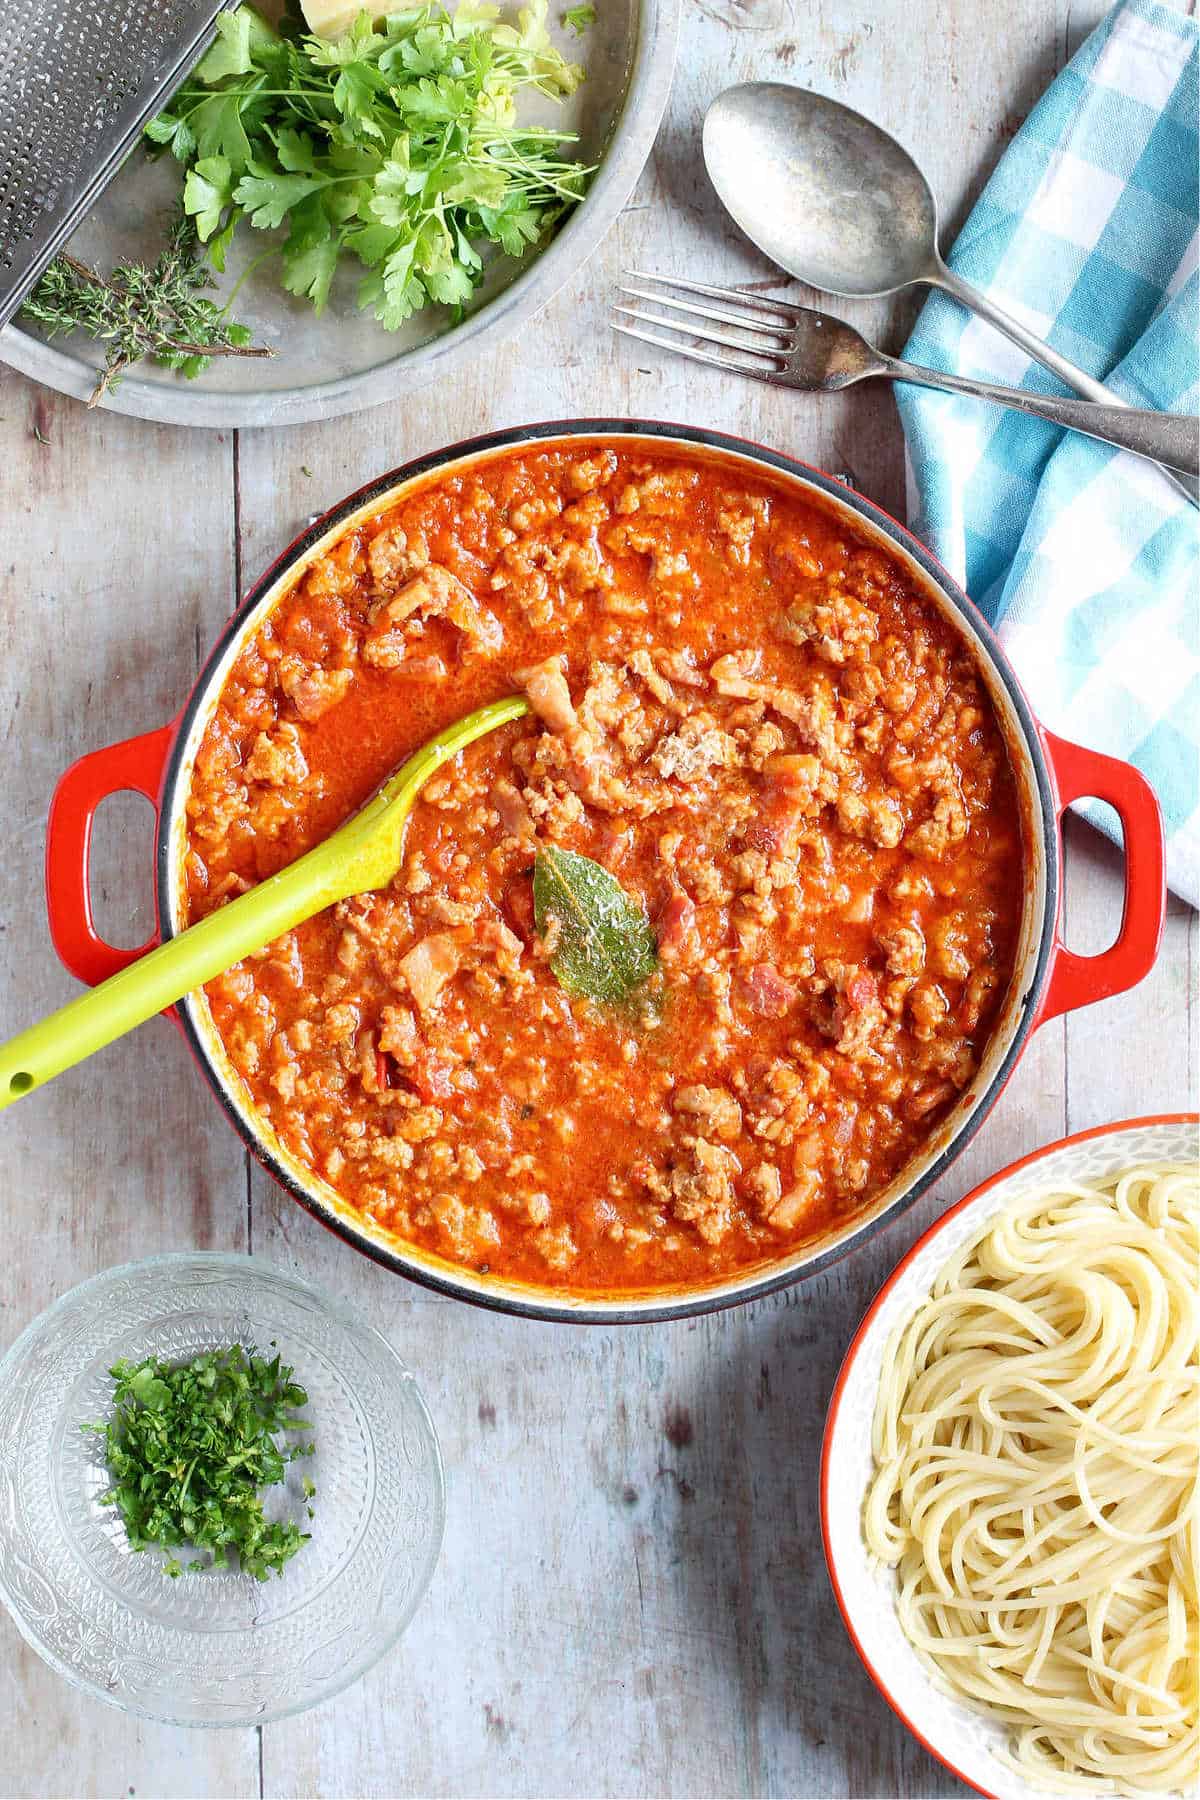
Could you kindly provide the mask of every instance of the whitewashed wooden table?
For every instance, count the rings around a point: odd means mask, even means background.
[[[939,1209],[992,1169],[1067,1130],[1194,1102],[1195,915],[1173,902],[1159,966],[1140,990],[1044,1028],[989,1122],[941,1188],[841,1267],[783,1296],[715,1318],[622,1330],[553,1327],[488,1315],[414,1289],[339,1245],[252,1168],[168,1024],[151,1024],[0,1120],[4,1247],[0,1271],[0,1349],[57,1294],[110,1263],[190,1246],[253,1251],[343,1293],[392,1338],[422,1380],[441,1433],[450,1484],[446,1546],[429,1596],[402,1644],[368,1678],[320,1709],[259,1730],[192,1732],[137,1722],[76,1693],[43,1666],[0,1613],[0,1794],[45,1796],[900,1795],[966,1793],[897,1723],[860,1669],[835,1611],[819,1546],[816,1481],[821,1421],[840,1357],[875,1286]],[[880,386],[810,402],[624,347],[606,331],[604,306],[622,264],[774,287],[775,276],[722,219],[700,169],[699,125],[705,103],[731,80],[774,76],[819,88],[873,114],[921,154],[953,228],[1030,104],[1101,13],[1095,0],[687,0],[672,109],[638,191],[602,251],[519,342],[497,349],[465,376],[393,406],[312,428],[228,435],[153,427],[86,410],[1,370],[0,764],[0,1034],[6,1035],[75,991],[49,945],[40,886],[44,817],[55,778],[75,756],[171,717],[236,597],[310,513],[410,456],[486,428],[591,412],[684,420],[743,433],[852,478],[888,509],[903,514],[901,437],[890,392]],[[140,942],[150,924],[149,810],[133,799],[112,802],[102,824],[96,908],[117,942]],[[1075,948],[1099,950],[1116,929],[1119,858],[1081,825],[1069,830],[1068,933]],[[845,304],[846,315],[898,346],[913,309]]]

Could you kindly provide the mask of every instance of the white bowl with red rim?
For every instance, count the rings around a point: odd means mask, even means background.
[[[945,1263],[1022,1194],[1059,1182],[1103,1181],[1131,1166],[1153,1161],[1196,1161],[1200,1142],[1200,1114],[1187,1112],[1151,1116],[1085,1130],[1051,1144],[993,1174],[949,1210],[917,1241],[881,1287],[864,1316],[842,1364],[827,1412],[820,1473],[820,1507],[825,1556],[835,1596],[850,1638],[880,1692],[913,1735],[957,1777],[993,1800],[1061,1800],[1062,1790],[1031,1785],[997,1756],[1010,1736],[1004,1724],[968,1707],[943,1688],[902,1632],[895,1606],[896,1574],[869,1553],[862,1531],[863,1506],[873,1473],[872,1422],[886,1351],[894,1330],[917,1308]]]

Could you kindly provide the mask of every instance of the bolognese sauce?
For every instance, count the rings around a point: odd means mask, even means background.
[[[971,1081],[1011,977],[1021,906],[1022,842],[1016,791],[998,722],[968,644],[892,559],[819,504],[739,465],[615,440],[575,441],[515,452],[431,479],[351,529],[300,573],[235,661],[197,754],[188,801],[187,896],[195,920],[323,840],[427,737],[481,704],[523,688],[533,710],[460,754],[422,790],[394,881],[332,907],[207,986],[208,1006],[233,1068],[279,1139],[377,1233],[504,1278],[580,1291],[641,1291],[721,1280],[829,1232],[894,1178]],[[534,915],[532,876],[538,853],[554,846],[599,863],[652,922],[658,957],[642,1004],[614,1009],[567,990]]]

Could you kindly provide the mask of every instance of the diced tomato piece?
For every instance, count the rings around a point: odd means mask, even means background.
[[[450,1067],[431,1056],[425,1055],[417,1058],[408,1072],[412,1085],[424,1101],[448,1099],[453,1096],[455,1089],[451,1077]]]
[[[451,1098],[455,1091],[450,1066],[427,1053],[420,1054],[406,1067],[402,1068],[388,1052],[376,1050],[376,1064],[378,1084],[381,1091],[388,1091],[407,1086],[416,1092],[426,1102]]]
[[[750,1010],[762,1018],[784,1018],[797,998],[797,989],[781,977],[772,964],[759,962],[749,970],[745,982]]]
[[[666,904],[658,922],[658,939],[660,949],[668,953],[677,953],[685,948],[695,928],[696,908],[690,896],[683,889],[675,889]]]
[[[532,941],[536,932],[532,879],[530,875],[522,875],[511,880],[504,892],[502,904],[504,913],[511,927],[526,944]]]

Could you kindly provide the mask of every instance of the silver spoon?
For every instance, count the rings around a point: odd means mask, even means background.
[[[703,154],[715,191],[738,226],[776,264],[809,286],[846,297],[881,297],[915,284],[939,287],[982,316],[1078,394],[1112,408],[1129,404],[1055,351],[946,266],[939,253],[937,203],[923,174],[908,152],[877,124],[841,103],[787,84],[760,82],[730,87],[709,106],[703,125]],[[1198,492],[1196,481],[1175,477],[1193,500]]]
[[[801,391],[836,391],[867,378],[880,377],[991,401],[1099,439],[1174,469],[1196,473],[1200,470],[1200,425],[1195,417],[1103,405],[1022,390],[933,370],[884,355],[845,322],[810,308],[683,279],[633,272],[622,293],[654,304],[656,311],[617,305],[617,316],[660,328],[657,334],[617,323],[616,330],[710,365]],[[701,297],[706,303],[676,297],[680,293]]]

